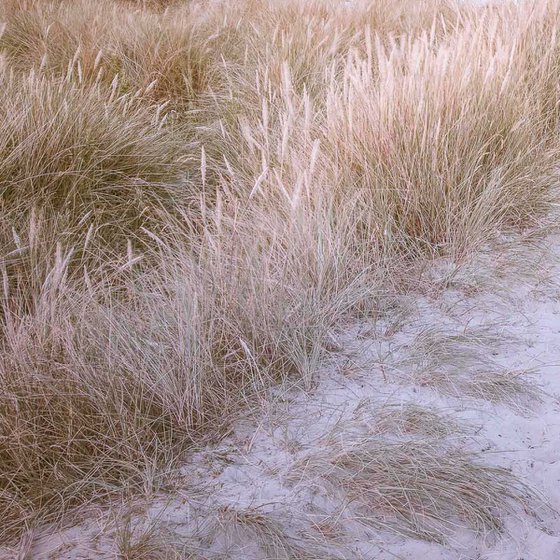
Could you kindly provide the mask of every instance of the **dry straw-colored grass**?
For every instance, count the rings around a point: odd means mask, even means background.
[[[390,443],[363,438],[326,453],[318,454],[298,465],[300,469],[317,475],[316,484],[329,494],[334,495],[342,489],[352,508],[349,518],[360,523],[382,529],[391,528],[403,534],[443,543],[460,526],[485,535],[492,531],[501,530],[501,515],[527,500],[530,492],[505,469],[493,468],[478,462],[476,457],[438,445],[437,441],[427,439],[423,441]]]
[[[357,2],[351,7],[327,1],[176,2],[167,6],[114,1],[5,0],[0,6],[1,50],[0,225],[0,493],[1,539],[16,537],[24,529],[58,517],[74,505],[128,488],[153,486],[194,439],[218,433],[239,405],[259,395],[266,384],[288,376],[308,387],[324,353],[328,330],[345,316],[374,310],[379,291],[393,288],[411,260],[440,252],[461,258],[502,228],[528,228],[547,214],[556,193],[560,1],[543,0],[472,9],[446,0]],[[473,513],[488,496],[482,490],[466,506]],[[444,474],[450,479],[464,467],[449,461]]]

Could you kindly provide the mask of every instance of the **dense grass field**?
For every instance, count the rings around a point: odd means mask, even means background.
[[[32,528],[58,519],[89,500],[105,502],[125,491],[160,487],[190,447],[220,436],[240,412],[260,401],[270,385],[285,381],[309,391],[332,343],[332,329],[353,319],[374,316],[383,297],[410,289],[417,264],[443,255],[457,261],[468,259],[501,232],[546,230],[557,196],[560,143],[560,0],[531,0],[475,6],[450,0],[377,0],[346,2],[311,0],[186,0],[174,2],[127,2],[123,0],[1,0],[0,9],[0,277],[0,540],[15,541]]]

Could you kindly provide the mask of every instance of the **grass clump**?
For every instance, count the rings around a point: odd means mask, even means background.
[[[210,67],[211,54],[206,43],[207,31],[199,27],[198,11],[184,4],[173,9],[170,1],[167,9],[158,9],[157,2],[120,2],[103,0],[94,4],[88,0],[52,2],[33,0],[18,3],[7,0],[0,9],[0,17],[5,21],[0,43],[7,65],[18,71],[35,70],[49,77],[63,78],[85,87],[100,86],[117,89],[118,93],[140,96],[149,102],[169,103],[178,108],[189,104],[203,91],[211,80]]]
[[[380,528],[392,528],[403,534],[443,543],[457,527],[465,527],[483,534],[501,529],[503,513],[522,506],[529,493],[508,470],[492,468],[461,452],[443,448],[433,441],[389,443],[364,439],[344,448],[336,450],[328,458],[324,456],[311,457],[304,465],[320,476],[328,488],[343,490],[356,507],[351,516],[362,523]]]

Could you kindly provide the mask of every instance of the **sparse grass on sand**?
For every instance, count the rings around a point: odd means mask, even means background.
[[[443,254],[462,260],[501,230],[529,229],[545,220],[556,195],[559,142],[560,0],[540,0],[475,7],[444,0],[376,0],[352,3],[298,0],[131,2],[112,0],[4,0],[0,5],[0,117],[0,519],[0,540],[13,539],[45,522],[54,521],[79,504],[137,488],[156,488],[191,443],[220,434],[239,407],[251,402],[271,383],[288,378],[308,389],[326,352],[330,329],[344,319],[375,312],[378,294],[399,289],[401,277],[415,261]],[[485,504],[497,506],[506,498],[509,478],[464,459],[437,461],[425,450],[407,449],[413,471],[403,471],[400,447],[348,452],[333,459],[332,472],[374,493],[368,473],[383,462],[386,487],[405,474],[414,498],[401,512],[399,487],[378,500],[414,525],[421,514],[438,522],[450,511],[460,511],[476,525],[499,525]],[[456,481],[442,501],[439,486]]]

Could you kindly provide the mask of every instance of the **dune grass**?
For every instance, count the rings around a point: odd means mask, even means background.
[[[558,0],[541,0],[476,8],[444,0],[355,2],[246,0],[232,2],[4,1],[0,7],[1,35],[0,240],[0,493],[1,539],[15,538],[24,530],[57,518],[77,504],[123,490],[156,485],[192,442],[218,434],[239,407],[259,396],[264,386],[289,377],[308,389],[325,354],[329,330],[341,320],[375,311],[377,295],[396,288],[411,262],[441,253],[462,259],[504,229],[526,229],[544,221],[555,200],[557,183],[560,52]],[[477,517],[479,504],[468,503],[468,514]],[[454,477],[456,464],[450,462],[444,475]],[[472,500],[485,501],[483,491]]]
[[[492,468],[478,463],[475,457],[469,457],[452,449],[440,448],[431,441],[396,443],[389,443],[363,438],[347,448],[334,451],[331,457],[317,456],[305,464],[305,469],[320,473],[320,484],[326,485],[327,492],[337,492],[341,487],[357,507],[355,519],[364,524],[379,528],[392,527],[403,534],[442,543],[458,527],[467,527],[483,535],[501,528],[501,514],[527,497],[527,491],[506,469]]]

